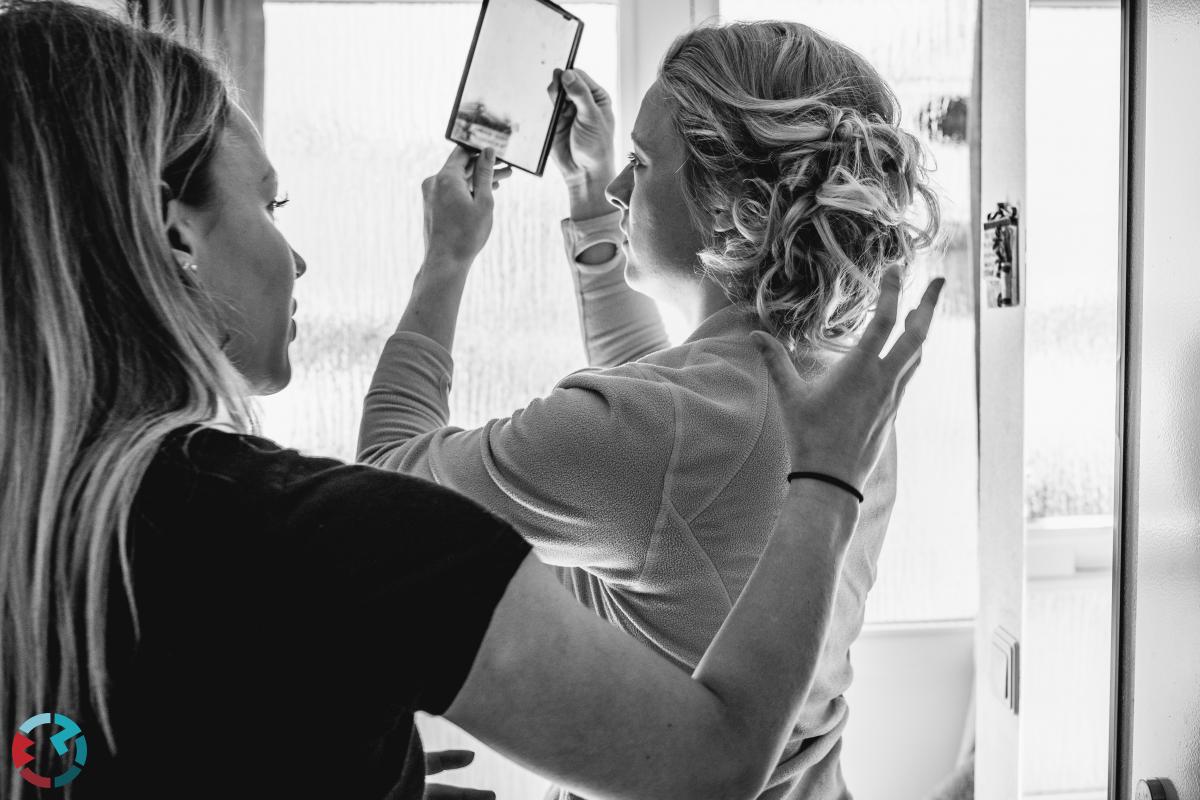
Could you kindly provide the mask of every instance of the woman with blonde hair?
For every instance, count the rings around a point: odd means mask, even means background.
[[[612,103],[609,95],[581,70],[564,73],[560,82],[571,103],[551,150],[568,186],[571,214],[562,224],[590,368],[566,376],[547,397],[472,431],[447,424],[454,325],[470,259],[451,260],[419,274],[407,309],[380,360],[365,406],[359,460],[431,479],[470,496],[511,523],[584,606],[686,670],[696,667],[762,555],[785,494],[778,476],[788,471],[782,419],[766,366],[747,334],[760,329],[789,344],[801,373],[814,378],[836,361],[865,321],[887,268],[905,265],[937,232],[938,203],[928,184],[918,139],[899,128],[899,107],[887,84],[860,55],[800,23],[758,22],[699,27],[678,38],[668,51],[633,126],[629,164],[614,176]],[[843,694],[852,680],[848,649],[858,634],[895,495],[895,448],[891,440],[865,489],[861,518],[836,595],[833,624],[812,691],[762,797],[831,798],[846,795],[837,760],[847,712]],[[693,328],[683,344],[670,347],[652,300],[674,308]],[[914,221],[914,205],[924,205],[924,220]]]
[[[272,797],[419,798],[426,769],[412,717],[416,709],[443,715],[511,757],[588,796],[622,798],[750,798],[759,792],[810,689],[831,612],[830,597],[851,541],[859,506],[851,495],[877,460],[900,394],[916,366],[937,296],[936,284],[889,354],[879,355],[895,323],[899,276],[892,274],[871,329],[839,369],[811,385],[801,382],[773,339],[759,342],[780,391],[782,433],[795,470],[765,556],[725,625],[691,676],[583,610],[556,583],[507,524],[458,494],[418,478],[301,455],[251,434],[247,395],[277,390],[288,383],[293,283],[306,267],[274,225],[277,180],[257,132],[209,62],[173,40],[61,0],[0,2],[0,315],[0,728],[14,737],[0,795],[16,800],[62,789],[62,797]],[[436,272],[482,244],[493,203],[494,159],[456,151],[429,187],[428,268]]]

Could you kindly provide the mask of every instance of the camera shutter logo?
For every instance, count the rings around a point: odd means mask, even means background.
[[[26,781],[41,788],[59,788],[69,783],[77,777],[86,761],[87,755],[87,746],[86,739],[79,727],[73,720],[61,714],[41,713],[26,720],[19,728],[12,742],[12,759],[15,767]],[[38,774],[25,765],[34,760],[34,756],[29,750],[36,744],[28,735],[40,726],[49,724],[60,726],[62,730],[52,736],[50,740],[59,756],[63,756],[67,754],[71,740],[75,741],[75,751],[73,763],[67,771],[51,778]]]

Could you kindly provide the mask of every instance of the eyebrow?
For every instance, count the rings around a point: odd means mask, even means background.
[[[631,132],[630,137],[634,144],[640,148],[644,151],[649,151],[644,140],[637,135]]]
[[[268,170],[262,178],[260,182],[266,182],[272,178],[276,176],[276,170],[272,165]]]

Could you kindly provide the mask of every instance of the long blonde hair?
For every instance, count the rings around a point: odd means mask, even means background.
[[[860,54],[798,22],[760,21],[701,26],[675,39],[659,68],[659,83],[674,102],[672,120],[685,145],[684,195],[692,220],[707,237],[699,258],[703,273],[724,289],[732,301],[754,309],[764,325],[790,344],[837,350],[861,324],[878,296],[879,282],[887,265],[908,263],[917,249],[932,244],[939,225],[939,203],[928,182],[924,151],[916,137],[899,127],[900,105],[884,80]],[[926,219],[917,222],[909,212],[917,200],[924,200]],[[718,211],[729,215],[733,228],[715,224]]]
[[[106,623],[113,566],[118,564],[136,635],[138,630],[127,545],[127,521],[144,473],[167,434],[187,424],[210,422],[223,406],[242,430],[252,425],[245,384],[215,339],[211,303],[173,258],[162,212],[169,196],[203,207],[210,200],[209,161],[231,108],[227,85],[220,72],[200,54],[158,32],[140,29],[103,13],[56,0],[0,2],[0,107],[8,109],[0,121],[0,370],[0,643],[0,730],[12,733],[26,718],[45,711],[98,719],[110,748],[117,749],[107,704]],[[12,770],[9,792],[15,798],[31,788]]]

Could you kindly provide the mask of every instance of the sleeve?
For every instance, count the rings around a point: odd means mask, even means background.
[[[388,340],[365,401],[358,460],[371,465],[416,475],[463,493],[510,522],[547,564],[586,568],[613,580],[632,579],[641,571],[662,506],[669,464],[678,438],[675,400],[671,388],[635,363],[611,370],[584,370],[567,377],[546,397],[537,399],[508,418],[491,420],[479,429],[464,430],[446,425],[452,360],[444,348],[423,335],[402,332]]]
[[[653,300],[629,287],[624,278],[626,258],[620,247],[623,237],[619,229],[620,211],[616,211],[602,216],[576,222],[567,217],[561,223],[567,257],[573,276],[584,347],[590,366],[609,367],[625,363],[670,346],[659,312]],[[578,256],[594,244],[608,242],[618,246],[614,257],[607,261],[592,265],[578,262]]]
[[[511,527],[473,502],[426,481],[359,466],[339,466],[311,475],[290,485],[280,514],[287,537],[287,574],[309,619],[307,634],[322,645],[315,661],[334,664],[324,672],[339,684],[328,689],[386,716],[416,709],[439,715],[448,707],[466,679],[498,603],[530,549]]]

